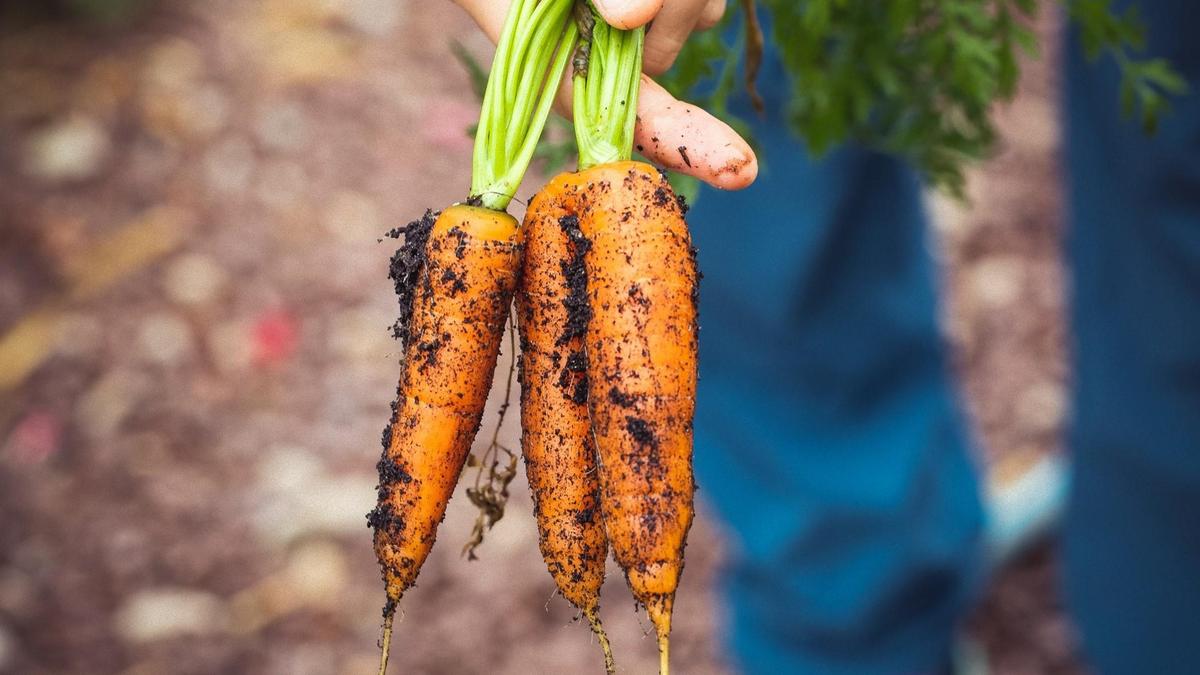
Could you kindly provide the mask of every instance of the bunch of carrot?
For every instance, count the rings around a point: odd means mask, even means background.
[[[609,673],[615,668],[597,610],[609,546],[637,601],[646,608],[658,637],[662,673],[667,671],[671,614],[693,512],[692,442],[697,346],[696,300],[698,276],[682,205],[659,170],[631,160],[644,30],[621,31],[608,26],[581,0],[515,0],[509,12],[488,83],[476,139],[471,193],[467,201],[403,227],[404,243],[393,259],[392,272],[402,308],[396,334],[403,340],[403,368],[379,467],[378,505],[369,515],[387,592],[382,672],[386,667],[392,620],[401,595],[415,582],[477,433],[513,299],[519,328],[522,444],[545,563],[563,596],[579,608],[601,641]],[[522,226],[504,212],[529,163],[567,61],[572,63],[575,124],[581,170],[557,176],[530,202]]]

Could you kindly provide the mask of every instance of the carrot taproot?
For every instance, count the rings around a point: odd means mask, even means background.
[[[693,515],[692,430],[697,372],[697,269],[682,207],[664,177],[654,168],[641,162],[623,161],[594,166],[580,172],[560,175],[532,201],[530,208],[556,216],[583,261],[585,298],[583,357],[586,361],[588,421],[598,450],[601,508],[608,541],[637,601],[645,606],[658,636],[662,671],[668,671],[669,637],[674,596],[683,567],[683,552]],[[566,270],[571,260],[561,250],[556,253]],[[526,276],[532,262],[527,251]]]
[[[394,258],[392,271],[402,302],[399,336],[403,341],[403,367],[391,422],[384,434],[385,449],[379,464],[378,506],[367,517],[375,532],[375,548],[382,567],[387,593],[385,616],[390,616],[404,591],[411,587],[436,538],[436,530],[478,430],[520,268],[521,232],[512,216],[480,207],[458,205],[409,225],[406,242]]]
[[[586,338],[592,423],[601,460],[602,499],[606,529],[616,557],[636,598],[645,606],[658,635],[664,672],[667,668],[668,641],[674,597],[683,567],[683,550],[693,517],[692,431],[697,377],[697,275],[693,250],[681,210],[665,178],[646,164],[624,162],[593,167],[585,172],[589,193],[595,195],[579,226],[592,245],[587,257],[588,296],[592,311]]]
[[[598,451],[602,512],[610,545],[637,601],[645,607],[657,633],[661,674],[669,673],[669,638],[675,594],[683,568],[683,553],[693,516],[692,440],[698,353],[697,303],[698,272],[681,200],[677,200],[665,176],[647,164],[631,161],[645,29],[617,30],[593,12],[578,16],[581,44],[573,61],[574,122],[581,170],[555,182],[552,198],[574,218],[571,236],[585,247],[586,294],[589,313],[584,342],[587,361],[589,418]]]
[[[585,251],[572,241],[562,225],[570,215],[557,203],[538,194],[531,202],[524,217],[525,253],[523,272],[516,296],[517,318],[521,339],[520,375],[521,391],[522,447],[539,533],[539,549],[560,593],[580,610],[593,629],[604,652],[606,672],[616,672],[613,656],[599,617],[599,602],[608,547],[601,516],[595,447],[588,418],[586,360],[583,343],[588,308],[583,281],[582,258]],[[542,193],[553,193],[553,184]]]
[[[473,153],[470,195],[466,204],[451,206],[435,218],[432,213],[404,228],[405,242],[393,260],[392,276],[402,303],[397,335],[403,342],[402,374],[390,422],[383,435],[384,451],[379,464],[378,504],[368,515],[386,588],[380,674],[386,671],[394,615],[401,596],[414,582],[434,543],[437,528],[468,457],[488,393],[520,269],[521,233],[515,220],[505,212],[530,163],[578,32],[571,15],[574,0],[515,0],[510,6],[483,100]],[[478,503],[493,511],[486,522],[494,522],[502,512],[506,484],[496,490],[475,488],[475,496],[486,492],[489,498]],[[488,480],[508,480],[493,471]]]

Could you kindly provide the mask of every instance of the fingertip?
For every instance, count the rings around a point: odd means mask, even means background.
[[[740,190],[752,184],[758,175],[758,163],[753,149],[729,126],[698,107],[675,99],[652,80],[644,77],[636,133],[638,149],[656,163],[672,170],[694,176],[714,187],[725,190]]]
[[[604,20],[610,25],[618,29],[627,30],[642,26],[650,22],[662,8],[664,0],[593,0],[593,4]]]
[[[759,165],[752,150],[747,156],[731,159],[715,169],[711,176],[711,180],[707,181],[714,187],[724,190],[733,191],[744,189],[753,184],[758,175]]]

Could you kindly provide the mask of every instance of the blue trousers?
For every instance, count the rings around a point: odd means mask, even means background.
[[[944,663],[955,624],[973,598],[982,576],[978,487],[937,324],[933,269],[917,181],[905,166],[880,154],[849,148],[812,163],[776,116],[754,122],[765,165],[757,186],[740,193],[706,192],[690,219],[704,271],[696,459],[700,491],[729,527],[733,549],[726,582],[734,659],[744,673],[913,673],[934,671]],[[1066,587],[1090,660],[1102,673],[1200,673],[1200,654],[1186,638],[1200,638],[1200,95],[1180,100],[1153,139],[1119,114],[1115,65],[1085,63],[1073,33],[1066,54],[1070,237],[1068,259],[1073,275],[1074,415],[1070,440],[1075,470],[1066,533]],[[1172,59],[1200,90],[1200,50],[1189,43],[1190,0],[1142,0],[1154,51]],[[762,77],[769,109],[779,110],[784,89],[778,64],[768,61]]]

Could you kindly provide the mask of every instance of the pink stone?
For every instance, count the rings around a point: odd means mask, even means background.
[[[62,437],[62,424],[57,416],[47,411],[36,410],[26,415],[12,431],[4,447],[4,455],[16,464],[31,465],[41,464],[60,449]]]
[[[254,352],[253,363],[261,368],[284,362],[291,358],[297,346],[299,332],[296,318],[290,313],[284,310],[274,310],[261,315],[254,324],[253,335]]]

